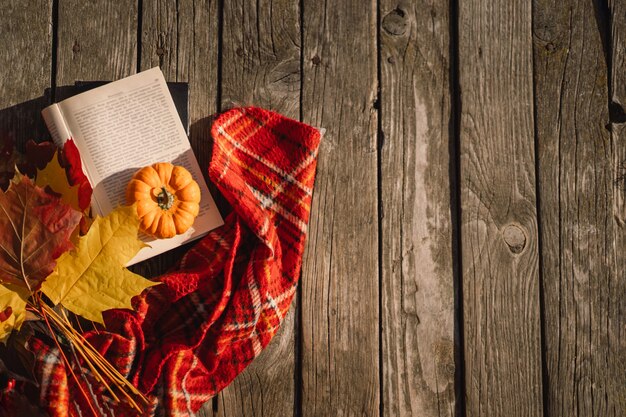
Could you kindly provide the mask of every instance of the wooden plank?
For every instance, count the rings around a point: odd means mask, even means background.
[[[198,2],[191,0],[144,0],[142,4],[142,23],[140,69],[144,70],[157,66],[161,68],[167,81],[184,82],[189,83],[189,108],[190,142],[207,181],[211,147],[210,132],[212,116],[217,110],[218,36],[218,13],[217,0]],[[161,274],[173,266],[188,249],[190,245],[186,245],[141,264],[141,273],[146,276],[153,276]],[[211,192],[216,195],[214,187]]]
[[[20,148],[28,139],[42,139],[48,135],[39,111],[49,103],[49,97],[45,97],[44,91],[51,87],[52,26],[52,0],[32,0],[24,1],[12,0],[3,3],[0,15],[0,43],[3,47],[0,52],[0,136],[12,136]]]
[[[57,59],[57,87],[70,86],[79,80],[115,80],[135,73],[137,66],[137,1],[125,0],[110,0],[95,2],[88,2],[77,0],[59,1],[59,21]]]
[[[211,149],[210,129],[213,114],[217,112],[218,66],[218,0],[199,2],[192,0],[144,0],[142,4],[142,22],[140,66],[142,70],[156,66],[160,67],[168,81],[189,82],[189,107],[190,143],[208,181],[208,167]],[[162,273],[175,263],[189,247],[185,246],[144,263],[142,272],[147,275],[156,275]],[[198,417],[213,416],[213,401],[209,401],[198,413]],[[211,192],[216,196],[215,188]]]
[[[319,151],[318,167],[309,233],[302,278],[302,416],[374,416],[380,413],[379,350],[379,308],[377,182],[377,133],[378,125],[377,92],[376,3],[353,0],[326,3],[312,0],[303,0],[303,122],[327,129]]]
[[[236,0],[223,3],[222,67],[221,72],[222,110],[237,105],[255,105],[277,111],[289,117],[298,119],[300,107],[300,22],[298,2],[287,0]],[[219,394],[217,404],[218,416],[224,417],[245,416],[290,416],[294,414],[295,394],[295,310],[298,304],[294,301],[290,311],[272,342],[234,382]]]
[[[60,1],[58,7],[58,45],[57,50],[56,101],[60,101],[73,93],[72,87],[76,81],[116,80],[134,74],[137,69],[137,54],[138,8],[137,1],[129,0],[118,1],[110,0],[95,2],[86,2],[78,0]],[[130,268],[135,272],[148,277],[154,275],[154,268],[150,266],[159,261],[151,260]]]
[[[623,208],[615,182],[617,158],[625,156],[620,123],[613,125],[613,139],[606,127],[609,117],[607,102],[609,95],[607,80],[608,71],[601,30],[609,30],[609,24],[591,2],[535,0],[533,8],[535,41],[534,56],[535,65],[539,177],[541,204],[540,209],[542,250],[547,388],[547,411],[549,416],[625,416],[626,385],[623,357],[625,345],[624,309],[624,249]],[[621,75],[616,75],[612,100],[617,104],[622,100]],[[619,51],[613,62],[619,65]]]
[[[168,81],[189,82],[189,106],[190,140],[201,167],[209,167],[211,146],[210,131],[212,116],[217,112],[218,66],[218,11],[217,0],[201,2],[190,0],[143,0],[142,23],[141,66],[142,70],[159,65]]]
[[[455,395],[453,253],[451,211],[451,194],[454,190],[450,176],[450,165],[455,163],[450,151],[454,138],[450,97],[450,77],[449,2],[436,0],[402,1],[382,0],[380,4],[381,28],[381,119],[384,142],[381,153],[382,225],[382,323],[384,416],[453,416],[455,412]]]
[[[624,277],[626,269],[626,197],[626,129],[626,0],[610,0],[611,42],[610,49],[611,65],[610,82],[610,102],[609,115],[611,123],[611,157],[614,182],[612,203],[608,208],[607,218],[612,220],[612,229],[613,240],[611,249],[614,259],[613,265],[609,265],[610,270],[605,287],[599,289],[604,301],[604,308],[601,319],[607,324],[605,328],[603,352],[606,358],[599,376],[602,377],[600,395],[605,394],[605,400],[601,403],[606,410],[604,414],[610,416],[626,416],[626,342],[626,281]]]
[[[531,3],[502,0],[467,0],[459,3],[459,53],[460,87],[462,93],[460,137],[462,232],[462,275],[464,322],[466,405],[468,416],[542,416],[542,380],[538,248],[534,145]]]

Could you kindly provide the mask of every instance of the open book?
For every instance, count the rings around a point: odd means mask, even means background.
[[[141,239],[150,246],[141,250],[127,265],[131,265],[157,255],[206,234],[224,223],[211,196],[169,92],[160,68],[156,67],[69,98],[44,109],[42,115],[55,143],[60,147],[69,138],[73,139],[81,154],[83,169],[93,188],[92,207],[95,214],[104,216],[118,206],[125,204],[125,189],[133,174],[142,167],[158,162],[171,162],[185,167],[199,184],[201,191],[200,212],[193,225],[186,233],[169,239],[156,239],[142,234]]]

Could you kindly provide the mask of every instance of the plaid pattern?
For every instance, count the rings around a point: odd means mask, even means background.
[[[164,284],[150,289],[134,299],[136,311],[114,310],[105,313],[107,332],[90,332],[85,335],[112,363],[151,399],[152,404],[144,415],[169,416],[193,416],[204,403],[230,383],[268,344],[286,315],[295,292],[299,277],[312,195],[320,133],[314,128],[271,112],[256,108],[238,108],[222,114],[213,125],[214,150],[209,170],[210,177],[234,209],[222,227],[213,231],[185,255],[176,270],[159,278]],[[41,402],[52,416],[86,416],[92,414],[50,341],[31,339],[30,347],[37,357],[36,374],[41,380]],[[87,369],[75,369],[81,376],[83,389],[97,401],[97,414],[106,416],[135,415],[122,407],[111,403],[96,383],[91,383]]]

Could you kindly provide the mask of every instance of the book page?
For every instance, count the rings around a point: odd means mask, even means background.
[[[72,135],[67,126],[58,104],[54,104],[42,110],[42,114],[45,123],[50,133],[54,143],[59,147],[62,147],[66,140],[72,136]]]
[[[125,204],[125,189],[133,174],[142,167],[158,162],[169,162],[186,167],[200,186],[202,195],[200,213],[191,229],[186,233],[170,239],[162,240],[144,238],[152,248],[143,249],[131,264],[158,254],[199,236],[222,224],[222,220],[210,194],[179,117],[161,71],[158,67],[66,99],[58,105],[66,125],[81,153],[85,170],[94,190],[93,208],[97,215],[105,215],[118,206]]]

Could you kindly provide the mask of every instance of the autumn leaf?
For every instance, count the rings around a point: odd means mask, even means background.
[[[78,187],[78,197],[80,209],[84,211],[88,209],[91,203],[92,187],[82,169],[82,163],[78,149],[72,139],[68,139],[64,144],[62,155],[64,160],[64,165],[67,169],[67,173],[70,184]]]
[[[6,342],[13,330],[19,330],[26,316],[26,304],[30,293],[25,289],[7,284],[5,285],[0,285],[0,343],[6,344]]]
[[[26,144],[24,157],[22,162],[18,166],[20,172],[32,178],[34,178],[38,169],[41,170],[50,162],[57,149],[56,145],[49,141],[38,143],[30,139]]]
[[[53,142],[45,141],[40,143],[30,140],[26,143],[24,157],[16,162],[20,172],[34,179],[38,171],[43,171],[53,160],[56,156],[58,164],[65,170],[65,175],[70,186],[76,186],[78,189],[78,206],[83,212],[88,210],[91,202],[92,188],[82,168],[82,163],[78,149],[72,139],[68,139],[60,150]],[[0,137],[0,157],[4,158],[4,154],[9,150],[13,150],[12,142],[3,142]],[[10,172],[10,179],[13,175],[15,161],[9,165]],[[3,164],[0,161],[0,170]]]
[[[81,214],[62,202],[59,198],[46,193],[43,189],[34,185],[28,177],[17,173],[6,192],[0,191],[0,284],[11,284],[28,289],[31,292],[37,290],[44,279],[53,271],[59,256],[73,247],[69,237],[80,221]]]
[[[58,261],[56,269],[42,285],[41,289],[51,300],[54,304],[61,304],[69,310],[91,321],[103,323],[102,312],[114,308],[132,308],[131,301],[132,297],[139,294],[145,289],[157,284],[129,271],[124,266],[145,244],[138,239],[139,220],[134,206],[124,206],[115,210],[105,217],[96,219],[86,235],[80,238],[76,249],[63,255]]]
[[[82,164],[78,150],[70,138],[65,143],[63,148],[55,152],[46,164],[38,166],[35,182],[39,186],[58,195],[66,204],[83,213],[83,218],[80,224],[80,233],[85,234],[91,223],[89,211],[92,193],[92,188],[82,169]],[[32,156],[39,156],[37,160],[39,164],[47,158],[48,147],[41,144],[37,145],[33,143],[30,147]],[[78,236],[78,228],[75,235]]]
[[[79,204],[78,187],[69,184],[65,169],[60,165],[57,153],[53,157],[42,170],[38,170],[35,181],[36,185],[42,188],[50,187],[51,190],[59,195],[61,199],[64,203],[69,205],[76,210],[82,211]]]
[[[15,166],[19,161],[19,155],[15,149],[14,140],[9,136],[0,136],[0,189],[5,190],[8,188],[10,181],[13,177],[15,172]]]

